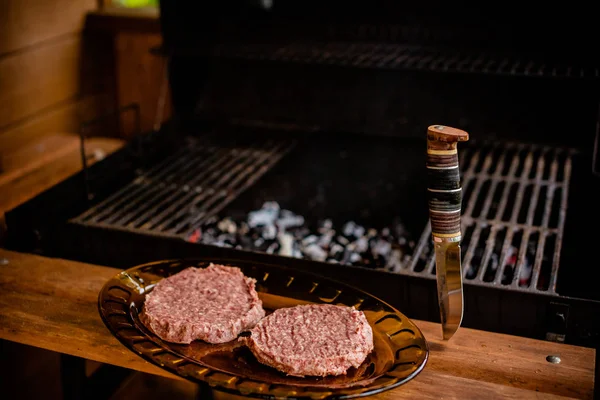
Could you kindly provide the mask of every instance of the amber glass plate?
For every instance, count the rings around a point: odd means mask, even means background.
[[[365,396],[396,387],[415,377],[424,367],[428,358],[428,345],[420,330],[406,317],[388,304],[358,289],[312,274],[279,266],[240,261],[211,259],[207,260],[182,260],[162,261],[143,265],[123,271],[108,281],[99,294],[99,309],[102,319],[113,334],[127,347],[149,361],[177,375],[199,383],[205,382],[219,390],[258,398],[348,398]],[[139,321],[145,298],[157,282],[188,267],[206,267],[211,262],[239,267],[245,275],[257,279],[257,290],[267,313],[279,308],[312,303],[326,303],[352,306],[363,311],[373,329],[374,337],[374,350],[359,368],[352,368],[343,376],[319,378],[313,377],[300,378],[288,376],[258,362],[249,350],[235,341],[215,346],[198,340],[187,346],[162,341]]]

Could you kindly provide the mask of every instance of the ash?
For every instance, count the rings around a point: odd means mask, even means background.
[[[210,221],[201,228],[197,229],[188,237],[188,241],[224,247],[231,247],[244,250],[257,251],[310,260],[396,271],[408,266],[415,246],[414,242],[400,221],[396,221],[389,226],[379,230],[362,226],[350,220],[336,227],[331,219],[324,220],[312,227],[307,224],[304,217],[289,210],[281,209],[277,202],[265,202],[261,209],[250,212],[245,219],[237,220],[227,217]]]

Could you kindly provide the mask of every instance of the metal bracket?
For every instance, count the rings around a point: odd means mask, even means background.
[[[600,177],[600,157],[598,154],[600,150],[600,103],[599,105],[599,109],[596,122],[596,129],[593,147],[592,162],[592,172],[594,176]]]
[[[125,112],[132,110],[135,112],[136,126],[136,133],[138,136],[141,132],[141,118],[140,107],[138,103],[132,103],[115,109],[93,119],[85,121],[80,124],[79,134],[80,138],[80,153],[82,164],[84,182],[85,198],[88,200],[92,200],[94,196],[90,189],[89,180],[89,172],[85,148],[85,142],[88,137],[89,130],[91,126],[97,125],[110,119],[111,117],[114,118],[114,124],[115,130],[118,130],[119,121],[119,117]],[[141,153],[141,148],[137,150]]]
[[[159,95],[157,100],[157,104],[154,124],[153,129],[156,133],[161,127],[163,120],[169,84],[168,67],[168,59],[164,58],[163,61],[162,72],[162,76],[160,84]]]
[[[592,158],[592,173],[596,176],[600,177],[600,158],[598,154],[600,150],[600,113],[599,114],[596,125],[596,132],[595,136],[594,143]]]
[[[546,340],[556,342],[564,343],[566,339],[567,327],[569,315],[569,304],[557,303],[553,302],[549,304],[547,315],[546,334]]]

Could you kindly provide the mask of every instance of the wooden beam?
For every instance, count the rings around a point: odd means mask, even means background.
[[[160,124],[171,116],[170,92],[166,72],[166,59],[150,53],[150,49],[162,43],[162,38],[160,34],[122,32],[115,35],[115,56],[117,92],[118,105],[123,106],[133,103],[139,104],[141,117],[141,131],[146,132],[152,130],[157,122],[157,114]],[[125,138],[129,138],[136,133],[135,119],[132,113],[122,115],[121,122],[121,131]],[[161,95],[165,102],[159,104]]]
[[[10,52],[19,51],[58,37],[81,31],[84,27],[87,12],[97,10],[97,0],[3,0],[0,12],[0,56]]]
[[[111,7],[88,13],[86,20],[86,30],[93,31],[98,31],[114,33],[124,32],[145,33],[161,33],[159,14],[159,10],[156,8],[130,9]]]
[[[59,132],[78,133],[80,128],[80,123],[86,120],[94,118],[103,112],[114,107],[115,102],[113,93],[100,94],[70,99],[34,116],[4,130],[0,130],[0,156],[10,154],[36,141],[44,136]],[[105,131],[104,136],[116,135],[116,132]]]
[[[13,161],[13,168],[10,173],[0,175],[0,215],[33,197],[82,169],[78,135],[71,134],[69,135],[57,135],[46,138],[31,146],[22,149],[17,155],[17,159]],[[118,139],[108,138],[90,138],[86,143],[86,154],[88,158],[88,166],[100,160],[98,156],[110,154],[122,146],[124,142]],[[29,156],[29,162],[22,161]],[[38,145],[47,146],[40,149]],[[47,145],[54,141],[53,145]]]
[[[63,38],[59,41],[0,59],[0,129],[16,121],[36,113],[55,104],[72,98],[79,93],[80,83],[81,49],[82,42],[78,34]]]

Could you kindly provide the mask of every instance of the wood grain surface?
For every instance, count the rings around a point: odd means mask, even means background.
[[[73,134],[77,134],[80,130],[80,124],[84,121],[96,118],[99,114],[110,111],[108,105],[114,102],[111,94],[99,94],[95,95],[86,96],[80,99],[72,100],[60,104],[48,111],[38,114],[34,117],[26,120],[10,129],[0,130],[0,157],[19,151],[24,147],[33,144],[47,136],[62,132],[67,132]],[[111,132],[105,132],[105,136],[110,136]]]
[[[22,203],[79,171],[82,167],[79,136],[75,134],[57,134],[44,137],[30,145],[22,148],[3,157],[2,161],[6,171],[0,174],[0,215]],[[113,138],[90,138],[86,143],[86,153],[88,160],[88,165],[92,165],[99,160],[98,156],[105,156],[112,153],[124,145],[124,141]]]
[[[97,0],[2,0],[0,15],[0,26],[2,30],[0,37],[0,55],[30,47],[45,41],[51,40],[64,35],[81,31],[84,26],[86,13],[95,10],[97,6]]]
[[[512,398],[517,399],[540,398],[556,399],[563,398],[589,399],[593,397],[595,358],[595,350],[567,345],[462,328],[448,343],[441,342],[438,324],[421,321],[415,321],[430,343],[430,359],[424,371],[410,382],[396,389],[370,397],[374,399],[431,398]],[[0,250],[0,259],[6,259],[9,263],[0,266],[0,338],[149,373],[176,378],[160,368],[146,362],[118,342],[110,333],[100,319],[97,307],[97,295],[104,283],[119,271],[111,268]],[[555,365],[546,361],[547,355],[559,355],[562,362]]]
[[[43,109],[71,98],[78,94],[80,87],[81,47],[82,43],[79,35],[74,34],[36,50],[17,54],[11,57],[0,59],[0,127],[4,127],[20,119],[33,115]]]

